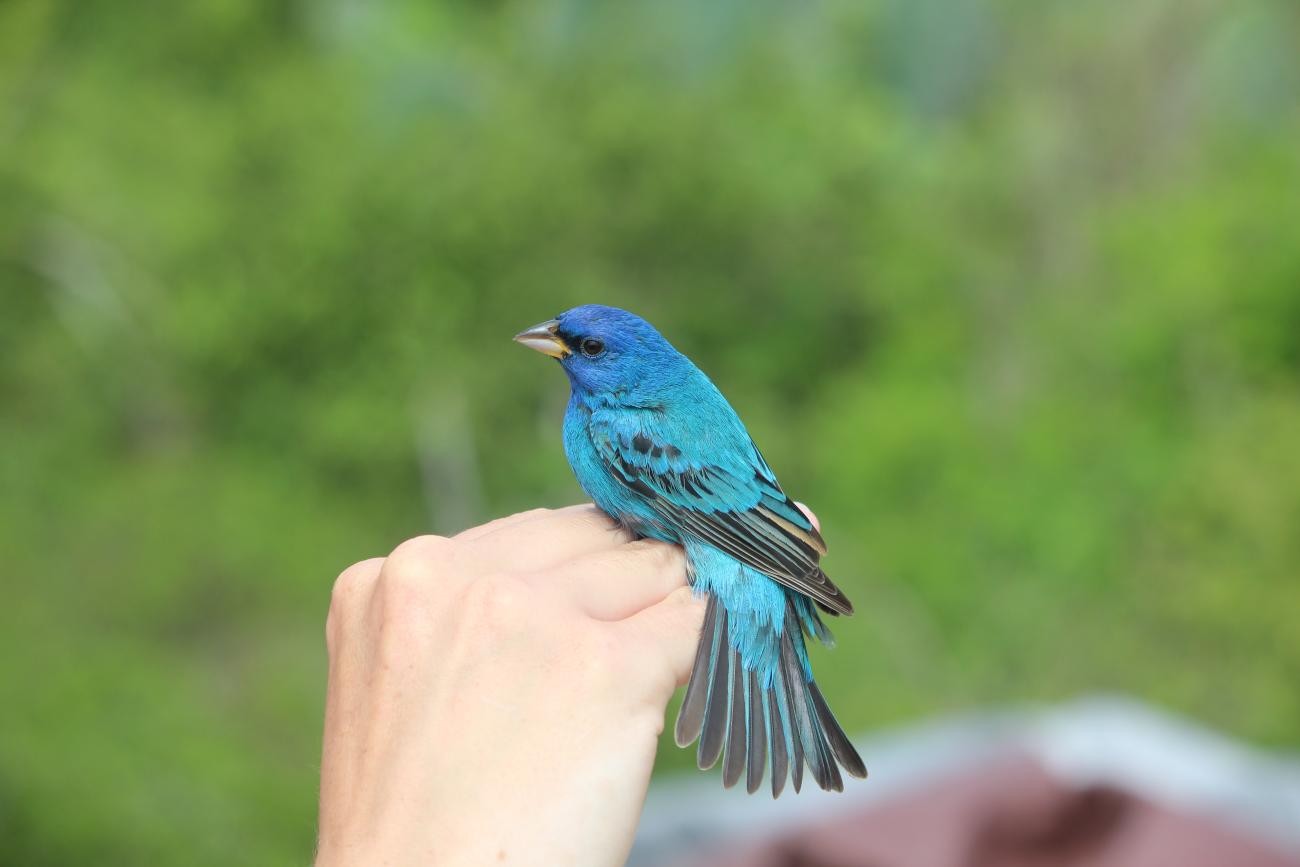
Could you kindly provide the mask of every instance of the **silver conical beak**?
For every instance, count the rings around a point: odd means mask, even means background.
[[[561,358],[571,353],[569,349],[558,335],[559,321],[552,319],[525,330],[514,336],[513,340],[524,346],[554,358]]]

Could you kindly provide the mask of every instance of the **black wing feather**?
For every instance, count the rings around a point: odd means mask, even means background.
[[[598,453],[607,461],[613,476],[639,495],[662,520],[686,534],[715,547],[787,587],[814,599],[823,609],[835,614],[853,614],[852,604],[818,566],[826,547],[816,528],[806,529],[781,516],[776,509],[798,510],[774,480],[755,468],[754,479],[760,490],[756,504],[746,509],[724,509],[702,501],[714,491],[702,479],[713,479],[716,487],[737,487],[741,484],[727,469],[718,466],[658,472],[641,460],[642,454],[622,452],[614,439],[598,435],[595,439]],[[653,451],[682,455],[681,449],[655,441]],[[654,440],[643,432],[637,436]]]

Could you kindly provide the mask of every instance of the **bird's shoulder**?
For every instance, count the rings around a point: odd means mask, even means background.
[[[744,513],[761,506],[776,513],[784,520],[811,530],[804,515],[794,507],[739,418],[723,399],[698,404],[649,409],[607,408],[591,411],[586,427],[594,449],[615,477],[648,499],[663,501],[675,508],[703,514]]]
[[[659,475],[690,473],[710,468],[721,469],[749,478],[757,472],[775,481],[740,419],[727,402],[699,401],[667,406],[629,408],[623,407],[598,408],[591,411],[587,423],[590,434],[598,447],[612,452],[633,468]]]

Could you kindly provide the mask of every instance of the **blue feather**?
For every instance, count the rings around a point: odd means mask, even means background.
[[[710,598],[695,664],[675,730],[682,747],[698,738],[700,768],[712,767],[724,749],[723,780],[728,787],[744,776],[750,793],[760,785],[768,755],[772,762],[771,786],[774,798],[783,790],[787,773],[796,792],[800,788],[804,763],[822,789],[842,790],[841,767],[853,776],[865,777],[866,769],[814,683],[804,635],[831,643],[820,613],[851,614],[852,606],[819,566],[826,547],[818,531],[785,493],[734,410],[707,376],[644,320],[618,308],[590,305],[567,311],[545,326],[573,389],[564,420],[564,451],[580,484],[598,506],[638,535],[684,545],[693,587]]]

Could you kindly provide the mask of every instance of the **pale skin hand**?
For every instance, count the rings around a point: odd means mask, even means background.
[[[689,675],[705,606],[686,586],[682,549],[656,541],[636,541],[591,505],[516,514],[448,538],[425,536],[406,541],[385,558],[364,561],[346,569],[336,581],[326,626],[329,668],[323,747],[317,865],[619,865],[628,854],[643,803],[668,700]]]
[[[634,541],[591,505],[513,515],[447,539],[429,536],[408,540],[386,557],[349,567],[336,582],[326,629],[330,660],[321,777],[320,832],[317,865],[516,864],[621,865],[629,850],[646,791],[667,701],[689,674],[704,607],[686,586],[682,549],[660,542]]]

